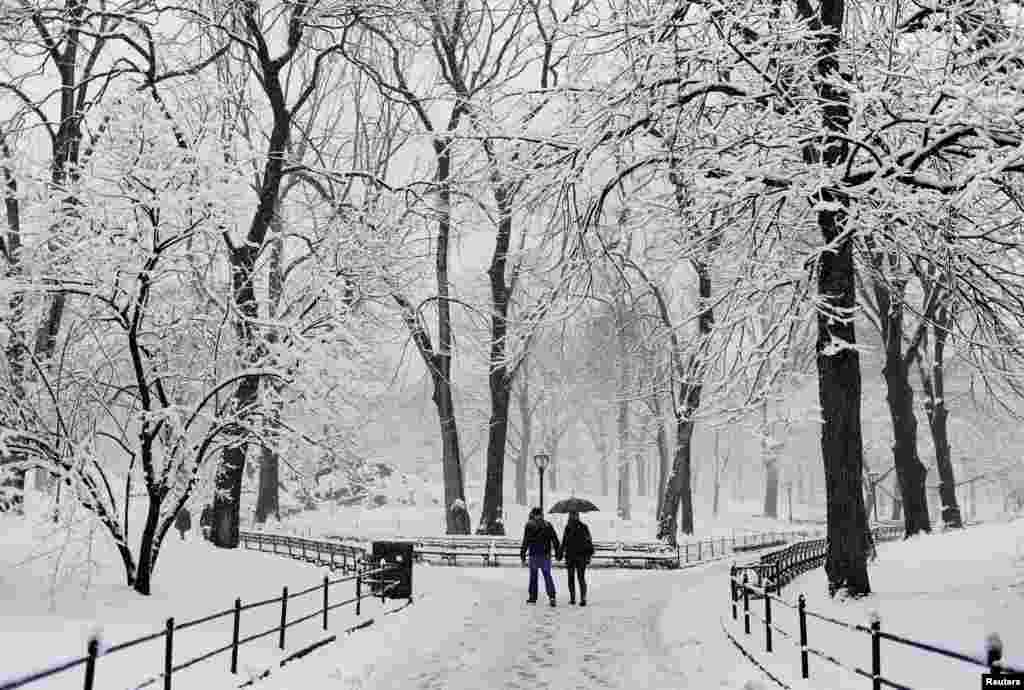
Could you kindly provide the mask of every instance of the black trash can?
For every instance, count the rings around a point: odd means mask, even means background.
[[[384,574],[383,581],[388,584],[392,583],[397,578],[398,584],[390,588],[383,594],[383,598],[398,599],[412,599],[412,570],[414,555],[413,542],[376,541],[372,543],[371,567],[377,569],[382,559],[387,566],[393,566]],[[375,576],[368,579],[373,593],[380,595],[382,586],[381,578]]]

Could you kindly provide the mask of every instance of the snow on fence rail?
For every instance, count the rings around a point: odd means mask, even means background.
[[[882,631],[880,619],[874,615],[867,626],[851,623],[824,615],[807,609],[804,595],[800,594],[795,602],[779,596],[780,588],[800,574],[823,564],[827,542],[824,538],[795,544],[763,556],[760,563],[734,566],[730,570],[730,592],[732,620],[738,625],[742,604],[743,636],[752,635],[751,618],[763,626],[764,652],[774,654],[774,634],[792,644],[799,654],[802,679],[810,679],[809,660],[812,656],[871,681],[872,690],[880,690],[883,686],[900,690],[915,690],[909,686],[882,675],[881,641],[885,640],[900,646],[979,667],[993,674],[1007,673],[1024,674],[1024,667],[1015,667],[1003,661],[1003,645],[997,633],[985,639],[986,658],[980,657]],[[870,671],[853,664],[846,663],[823,650],[809,645],[807,621],[808,617],[851,632],[865,634],[869,637],[871,665]],[[773,615],[773,602],[796,615],[797,631],[783,629]],[[873,529],[876,541],[890,540],[903,533],[902,527],[887,526]],[[751,599],[764,601],[760,614],[751,608]],[[751,584],[750,577],[752,573],[761,580],[759,585]],[[733,637],[734,642],[750,657],[749,652]]]
[[[159,674],[132,687],[143,688],[162,681],[163,690],[171,690],[174,674],[219,655],[230,653],[230,670],[233,675],[238,673],[239,651],[242,646],[277,633],[277,648],[283,652],[286,645],[286,630],[319,617],[324,632],[329,629],[329,613],[341,607],[355,605],[355,615],[361,615],[361,600],[379,595],[382,599],[388,591],[399,585],[399,581],[384,578],[395,569],[393,565],[369,568],[363,563],[353,561],[354,574],[335,579],[324,576],[322,582],[295,593],[289,593],[288,587],[283,587],[281,595],[245,605],[236,597],[233,607],[179,624],[173,617],[167,619],[163,630],[105,648],[97,635],[89,639],[85,655],[66,659],[41,670],[0,680],[0,690],[13,690],[26,687],[53,676],[83,667],[83,690],[94,690],[100,659],[162,639],[164,643],[163,666]],[[233,620],[231,642],[189,659],[174,663],[175,638],[184,631],[229,617]],[[265,630],[242,637],[241,612],[280,604],[280,622]],[[289,620],[288,603],[316,593],[322,594],[322,602],[311,613]],[[334,603],[330,601],[331,587],[343,583],[354,583],[354,596]],[[302,656],[313,648],[334,640],[333,636],[293,653],[281,661],[281,665],[292,659]],[[378,592],[363,591],[364,582],[378,585]],[[367,625],[363,623],[345,630],[349,632]],[[293,555],[302,545],[292,542]],[[280,538],[278,545],[293,538]],[[244,537],[241,542],[248,547]],[[258,541],[249,535],[251,541]]]
[[[676,568],[726,557],[731,554],[782,545],[790,541],[824,534],[823,530],[791,530],[762,532],[737,536],[682,542],[673,547],[662,542],[610,541],[595,541],[594,561],[604,560],[614,566],[623,567],[631,563],[648,566],[658,564]],[[414,555],[419,561],[428,556],[439,557],[451,565],[456,565],[459,557],[482,558],[485,565],[498,565],[503,558],[514,564],[518,562],[521,540],[510,536],[451,535],[444,537],[399,537],[394,540],[413,543]],[[306,552],[311,558],[317,544],[325,543],[306,539]],[[263,534],[264,543],[272,544],[271,538],[284,539],[278,535]],[[339,534],[326,534],[327,539],[353,539]],[[350,550],[360,547],[344,546]],[[261,533],[251,533],[254,538]]]

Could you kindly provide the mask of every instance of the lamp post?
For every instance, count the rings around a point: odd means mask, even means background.
[[[544,502],[544,473],[550,461],[550,456],[545,453],[540,453],[533,456],[534,463],[538,470],[539,476],[539,501],[541,509],[543,512]]]

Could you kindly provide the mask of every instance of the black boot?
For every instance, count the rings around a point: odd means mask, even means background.
[[[537,599],[535,597],[531,597],[527,599],[526,603],[530,604],[534,604],[537,603]]]
[[[578,604],[582,607],[585,607],[586,605],[586,599],[582,598],[581,597],[580,604]]]
[[[552,607],[556,607],[556,598],[554,597],[550,597],[550,606]]]

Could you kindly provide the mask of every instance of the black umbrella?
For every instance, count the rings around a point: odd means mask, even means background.
[[[571,497],[557,502],[550,508],[549,513],[589,512],[599,511],[599,508],[589,500],[576,497]]]

